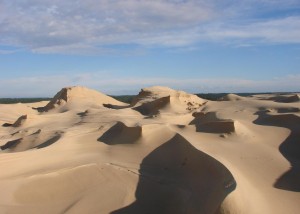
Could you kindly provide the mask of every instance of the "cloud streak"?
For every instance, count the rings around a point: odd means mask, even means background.
[[[206,32],[206,36],[212,38],[216,40],[237,39],[244,40],[251,39],[255,39],[256,42],[265,43],[300,43],[300,16],[293,16],[289,17],[277,19],[264,21],[259,21],[252,23],[246,23],[243,25],[230,25],[220,24],[213,27],[213,26]]]
[[[215,0],[156,0],[152,1],[142,0],[84,0],[72,1],[46,0],[42,1],[36,0],[19,1],[15,0],[3,0],[0,4],[0,44],[4,44],[27,49],[37,53],[98,54],[108,54],[116,52],[116,45],[123,44],[132,44],[145,47],[161,46],[168,47],[182,47],[191,46],[200,42],[222,42],[226,40],[243,40],[254,39],[261,43],[300,43],[300,16],[296,15],[279,17],[275,19],[253,19],[254,9],[260,8],[264,10],[271,11],[279,7],[288,9],[300,7],[300,3],[293,0],[286,1],[268,0],[219,1]]]

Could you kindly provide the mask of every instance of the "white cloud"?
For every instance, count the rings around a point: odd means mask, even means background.
[[[113,1],[109,0],[67,0],[63,1],[57,0],[2,0],[0,4],[0,44],[22,47],[38,53],[67,53],[100,54],[115,53],[117,48],[109,47],[120,44],[133,44],[143,46],[153,46],[182,47],[189,46],[202,41],[218,41],[244,39],[257,39],[264,42],[295,43],[300,43],[300,16],[286,16],[276,19],[256,20],[253,14],[258,11],[272,11],[281,8],[300,8],[300,1],[292,0],[283,1],[279,0],[244,0],[240,1],[200,0],[117,0]]]
[[[128,43],[136,43],[139,38],[150,38],[158,34],[170,31],[184,29],[191,27],[213,17],[209,6],[204,4],[199,1],[171,1],[159,0],[151,1],[129,0],[115,1],[105,0],[57,1],[38,1],[34,0],[22,1],[7,1],[2,2],[2,9],[0,17],[0,30],[1,36],[0,43],[26,47],[33,50],[41,52],[50,48],[59,52],[71,46],[82,47],[94,47],[98,45],[106,45]]]
[[[185,78],[178,79],[172,78],[118,78],[111,76],[106,72],[96,72],[92,73],[85,73],[72,76],[65,75],[53,76],[29,77],[23,77],[12,79],[4,79],[0,80],[0,97],[51,97],[63,87],[70,86],[79,85],[95,89],[107,94],[113,94],[118,95],[123,94],[137,94],[141,88],[157,85],[167,86],[178,90],[182,90],[194,93],[233,92],[291,92],[300,91],[299,83],[300,81],[300,75],[292,75],[264,80],[256,80],[231,78],[223,79],[213,78],[207,79],[195,78],[191,79]]]

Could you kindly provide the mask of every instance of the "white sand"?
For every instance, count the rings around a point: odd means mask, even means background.
[[[300,213],[300,104],[298,95],[259,95],[245,98],[230,94],[219,101],[207,101],[187,93],[159,86],[143,89],[130,105],[124,104],[96,91],[81,87],[71,87],[62,89],[48,104],[44,102],[29,104],[0,105],[0,178],[0,213],[13,213],[48,214],[59,213],[164,214],[226,214],[296,214]]]

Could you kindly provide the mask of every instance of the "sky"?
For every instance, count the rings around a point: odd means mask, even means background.
[[[141,88],[157,85],[162,85],[192,93],[245,92],[300,92],[300,0],[63,0],[0,0],[0,97],[51,97],[63,87],[79,85],[91,88],[112,95],[137,94]]]

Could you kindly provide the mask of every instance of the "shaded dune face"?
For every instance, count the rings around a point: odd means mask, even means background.
[[[222,119],[218,117],[216,112],[206,112],[208,113],[200,112],[195,112],[194,114],[193,112],[194,120],[190,122],[190,125],[195,125],[196,127],[196,131],[198,132],[217,133],[231,133],[235,132],[235,128],[234,121],[230,119]]]
[[[278,108],[278,113],[296,113],[300,112],[300,108],[297,108],[289,107],[287,108]]]
[[[180,214],[184,213],[193,214],[215,213],[222,202],[227,195],[236,188],[236,183],[232,175],[226,167],[208,155],[196,149],[184,138],[177,133],[172,139],[158,147],[142,160],[139,171],[140,175],[136,193],[136,201],[128,206],[110,213],[113,214],[134,214],[147,213],[152,214],[156,213],[165,214]]]
[[[44,107],[39,109],[41,111],[48,111],[55,108],[60,105],[62,105],[69,101],[68,96],[68,90],[67,88],[63,88],[62,90],[58,92],[48,104]]]
[[[22,116],[18,118],[14,124],[11,126],[15,127],[19,127],[24,123],[25,123],[28,117],[27,115],[22,115]]]
[[[141,126],[131,127],[126,126],[125,124],[121,122],[118,122],[107,131],[99,138],[98,137],[98,141],[104,142],[104,143],[109,145],[124,144],[130,144],[134,143],[141,137],[142,133],[142,128]]]
[[[160,109],[162,109],[168,105],[170,105],[170,96],[166,96],[168,97],[163,97],[147,103],[145,103],[140,106],[133,108],[135,110],[139,112],[144,115],[147,115],[152,116],[158,114]]]
[[[258,99],[263,100],[271,100],[278,103],[295,103],[300,101],[299,95],[297,94],[288,94],[282,95],[278,94],[276,95],[270,95],[266,97],[264,96],[258,96]]]
[[[290,170],[286,172],[280,177],[277,180],[273,186],[277,188],[291,191],[300,192],[300,164],[299,166],[300,160],[300,117],[294,114],[271,115],[264,111],[260,111],[256,113],[259,117],[254,121],[255,124],[267,126],[274,126],[283,127],[288,129],[292,132],[290,134],[280,146],[279,150],[284,157],[290,162],[291,166]]]
[[[286,96],[278,96],[273,98],[272,100],[276,101],[274,102],[290,103],[299,102],[300,100],[299,95],[295,94],[296,95]]]
[[[131,106],[135,106],[138,102],[150,97],[152,97],[152,93],[151,91],[147,91],[142,89],[137,96],[135,96],[131,103]]]

